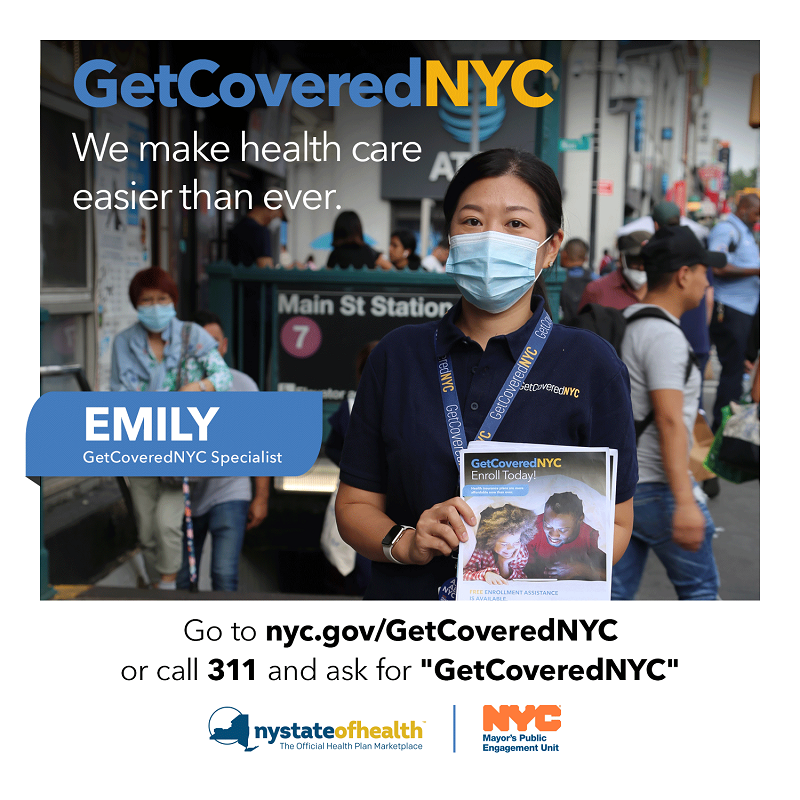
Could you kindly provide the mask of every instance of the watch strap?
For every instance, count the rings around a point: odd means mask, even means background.
[[[413,526],[397,524],[391,528],[382,541],[382,547],[385,557],[390,561],[399,565],[406,565],[394,557],[392,551],[393,546],[399,541],[407,530],[414,530]]]

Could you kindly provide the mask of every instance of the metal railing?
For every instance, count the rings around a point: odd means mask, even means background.
[[[81,391],[93,391],[86,378],[83,368],[80,364],[71,364],[69,365],[46,365],[40,366],[40,394],[43,393],[41,383],[42,379],[50,377],[74,376]]]

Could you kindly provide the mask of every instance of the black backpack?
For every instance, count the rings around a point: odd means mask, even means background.
[[[577,316],[563,322],[564,325],[594,332],[610,343],[621,358],[622,342],[628,325],[638,320],[648,318],[660,318],[680,328],[662,309],[654,306],[643,308],[626,318],[620,310],[593,303],[589,303],[583,307]],[[637,442],[642,433],[654,419],[654,412],[652,408],[644,420],[634,421]],[[685,369],[684,385],[689,379],[693,365],[699,367],[697,358],[687,339],[689,358]]]
[[[569,319],[562,320],[562,324],[580,329],[592,331],[610,343],[615,349],[617,354],[621,356],[621,346],[627,325],[627,322],[621,311],[595,303],[589,303],[582,307],[578,314]],[[650,311],[656,309],[642,309],[643,312]],[[663,314],[656,313],[651,316],[663,316]]]

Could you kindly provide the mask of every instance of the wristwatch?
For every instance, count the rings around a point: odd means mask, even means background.
[[[387,559],[397,564],[404,564],[393,556],[392,551],[393,546],[397,543],[407,530],[414,530],[413,526],[409,526],[398,524],[393,526],[383,539],[382,544],[383,552]]]

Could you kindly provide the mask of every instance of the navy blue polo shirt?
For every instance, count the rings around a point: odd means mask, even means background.
[[[473,440],[544,310],[542,298],[532,297],[533,316],[519,331],[491,338],[485,351],[454,324],[461,310],[461,300],[439,321],[401,327],[387,334],[370,354],[359,384],[340,463],[340,481],[356,488],[386,495],[386,514],[397,523],[415,525],[424,510],[459,494],[459,476],[450,445],[438,378],[438,357],[449,352],[467,438]],[[638,476],[635,438],[628,372],[611,345],[594,333],[555,324],[548,340],[497,431],[495,441],[617,448],[619,455],[616,503],[633,498]],[[421,567],[374,562],[366,599],[436,599],[438,586],[455,575],[456,559],[442,556]]]

